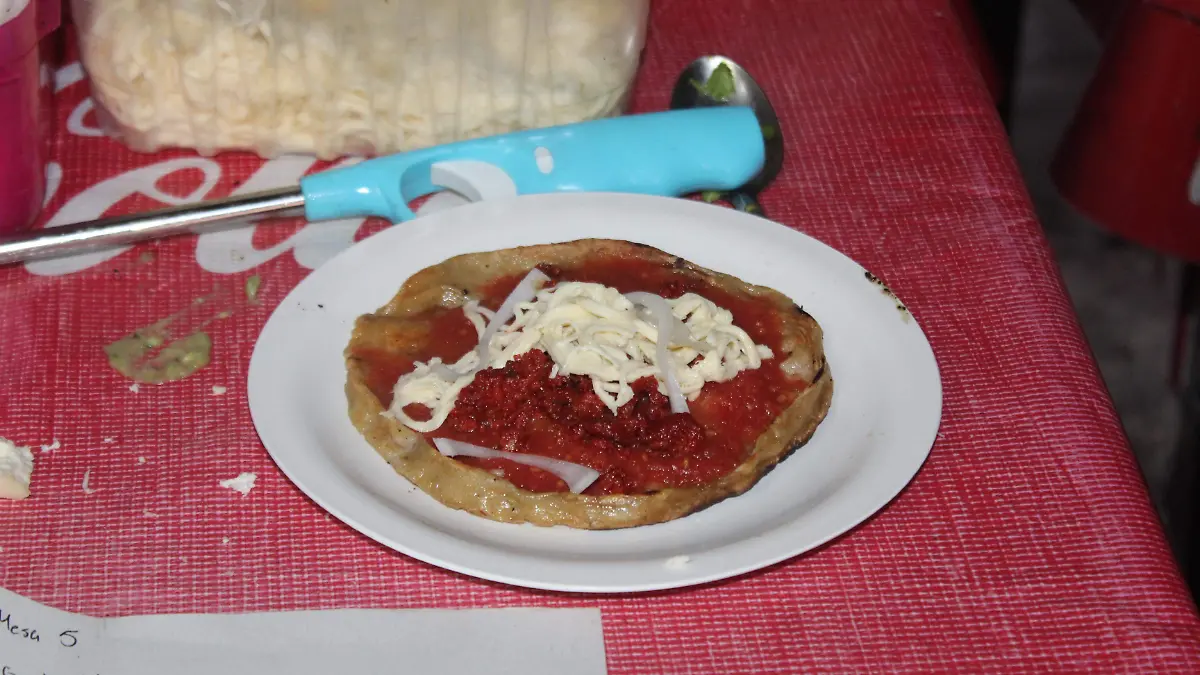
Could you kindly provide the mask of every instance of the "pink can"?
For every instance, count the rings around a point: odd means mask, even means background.
[[[46,58],[51,52],[50,42],[42,39],[58,28],[61,21],[61,0],[0,0],[0,235],[27,229],[38,217],[45,194],[45,166],[52,130],[50,102],[53,84],[53,73]]]

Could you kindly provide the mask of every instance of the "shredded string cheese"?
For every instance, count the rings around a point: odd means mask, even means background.
[[[671,300],[647,293],[620,294],[616,289],[595,283],[567,282],[534,293],[537,270],[524,280],[485,327],[483,308],[470,301],[463,310],[480,335],[480,346],[449,367],[437,360],[419,364],[396,383],[390,414],[417,432],[429,432],[439,428],[451,411],[459,392],[473,381],[476,372],[485,368],[499,368],[533,348],[544,351],[553,359],[553,376],[578,375],[590,377],[595,393],[613,413],[633,398],[632,383],[648,375],[657,378],[660,390],[671,399],[673,412],[687,412],[686,400],[695,400],[706,383],[727,381],[743,370],[760,368],[763,359],[773,358],[770,348],[756,344],[744,330],[734,324],[731,312],[692,292]],[[417,421],[402,410],[411,403],[420,403],[433,411],[430,420]]]
[[[681,332],[677,329],[679,323],[673,315],[672,309],[665,299],[655,294],[641,292],[626,294],[627,298],[645,308],[649,313],[649,317],[657,335],[655,342],[655,364],[668,363],[670,357],[669,349],[673,338]],[[662,376],[673,413],[689,413],[686,399],[681,388],[675,368],[660,368],[659,371]]]

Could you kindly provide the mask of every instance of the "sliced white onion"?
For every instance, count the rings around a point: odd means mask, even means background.
[[[676,319],[664,297],[646,292],[625,293],[625,297],[635,304],[645,307],[651,314],[651,321],[657,332],[656,349],[656,360],[663,375],[672,413],[688,413],[689,409],[675,372],[668,348],[675,330]]]
[[[478,364],[469,374],[473,374],[487,368],[489,364],[488,354],[491,340],[496,333],[515,316],[515,309],[518,304],[534,300],[541,286],[551,279],[536,267],[529,272],[506,298],[488,323],[477,347],[479,358]]]
[[[693,339],[687,325],[676,319],[676,331],[674,332],[670,341],[673,345],[692,349],[702,354],[713,349],[712,345]]]
[[[562,479],[573,493],[579,494],[588,487],[600,476],[600,472],[585,466],[557,459],[540,456],[500,451],[446,438],[434,438],[433,443],[441,454],[448,457],[467,456],[485,459],[504,459],[530,466],[550,472]]]
[[[431,372],[448,381],[452,382],[463,375],[449,366],[443,363],[440,358],[436,357],[427,364]]]
[[[697,340],[692,337],[690,329],[686,323],[686,317],[683,319],[677,318],[672,310],[671,316],[672,320],[672,326],[669,332],[670,343],[676,346],[690,348],[702,353],[711,349],[713,346]],[[645,295],[655,297],[661,297],[654,294],[646,293]],[[664,297],[663,301],[670,305]]]

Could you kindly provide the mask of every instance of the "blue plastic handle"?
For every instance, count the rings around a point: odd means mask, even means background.
[[[676,196],[704,190],[731,190],[748,183],[764,164],[764,142],[759,122],[749,107],[709,107],[611,118],[469,140],[378,158],[304,177],[300,182],[308,221],[377,215],[397,223],[415,217],[408,204],[412,199],[445,189],[433,183],[430,167],[439,162],[473,160],[492,164],[511,176],[519,195],[564,191],[604,191]]]

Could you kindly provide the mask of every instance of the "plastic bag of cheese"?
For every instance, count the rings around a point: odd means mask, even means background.
[[[164,147],[189,147],[207,154],[226,149],[249,149],[265,156],[293,153],[315,154],[325,159],[348,154],[382,154],[508,131],[580,121],[622,112],[643,45],[648,0],[71,0],[79,31],[82,62],[89,76],[102,125],[133,148],[148,151]]]

